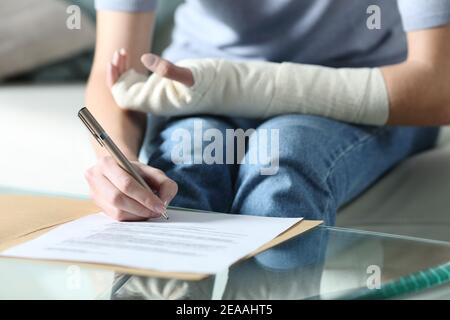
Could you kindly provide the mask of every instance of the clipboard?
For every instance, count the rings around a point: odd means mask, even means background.
[[[100,211],[91,201],[57,197],[18,195],[0,195],[0,252],[17,245],[36,238],[46,233],[57,226]],[[209,274],[189,273],[165,272],[153,270],[141,269],[112,265],[92,263],[76,262],[79,266],[90,268],[103,269],[128,274],[152,277],[177,279],[191,281],[201,280],[210,276]],[[278,236],[242,259],[247,259],[292,238],[309,230],[321,224],[323,221],[302,220]],[[45,260],[39,260],[48,263],[61,263],[66,264],[70,261]],[[1,257],[9,259],[8,257]]]

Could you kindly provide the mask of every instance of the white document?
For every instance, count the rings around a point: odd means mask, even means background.
[[[237,261],[265,244],[290,227],[299,222],[302,218],[273,218],[239,215],[168,210],[170,220],[150,220],[143,222],[118,222],[101,213],[85,217],[58,227],[38,238],[9,249],[1,254],[7,256],[42,259],[63,260],[115,265],[120,266],[169,272],[181,272],[213,274],[222,271]]]

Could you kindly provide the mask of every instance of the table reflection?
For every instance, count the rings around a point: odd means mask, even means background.
[[[300,299],[319,294],[321,277],[328,244],[328,233],[320,227],[265,251],[252,258],[240,262],[228,269],[228,277],[224,279],[217,279],[221,276],[212,276],[200,281],[190,281],[137,276],[116,275],[116,283],[120,284],[120,289],[113,291],[112,299],[119,299],[214,299],[218,298],[250,300],[255,299]],[[214,287],[219,280],[226,281],[224,290],[220,297],[213,297]]]

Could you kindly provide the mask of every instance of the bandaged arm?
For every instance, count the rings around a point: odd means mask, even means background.
[[[184,60],[177,64],[186,67],[192,71],[195,85],[188,87],[178,82],[161,77],[155,74],[148,77],[130,70],[123,74],[112,88],[113,96],[120,107],[166,116],[200,114],[209,114],[240,117],[265,118],[288,113],[296,113],[322,116],[358,124],[385,125],[389,115],[389,98],[383,77],[379,68],[331,68],[320,66],[291,63],[249,62],[237,62],[218,59]]]

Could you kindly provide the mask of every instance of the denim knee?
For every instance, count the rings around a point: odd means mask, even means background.
[[[303,217],[307,219],[325,220],[328,224],[334,223],[334,217],[336,210],[336,204],[332,196],[331,191],[324,178],[331,161],[329,146],[329,132],[326,128],[335,125],[332,121],[319,117],[299,115],[284,115],[270,119],[259,126],[250,140],[244,163],[240,164],[236,185],[236,195],[233,203],[232,212],[268,216],[295,217]],[[257,163],[251,161],[261,152],[261,136],[271,136],[268,140],[270,146],[265,159]],[[273,167],[275,162],[279,167],[272,170],[270,174],[264,174],[264,168]],[[279,141],[272,141],[274,137]]]
[[[282,216],[302,216],[307,218],[324,220],[328,224],[334,224],[336,212],[339,206],[359,195],[391,168],[405,158],[433,146],[436,134],[436,128],[359,126],[314,116],[296,115],[283,115],[268,120],[258,127],[257,133],[263,130],[279,130],[279,141],[278,152],[279,168],[276,174],[269,176],[261,175],[261,164],[253,165],[246,163],[240,166],[238,174],[236,195],[233,205],[233,211],[251,214]],[[252,139],[247,154],[252,155],[260,146]]]

